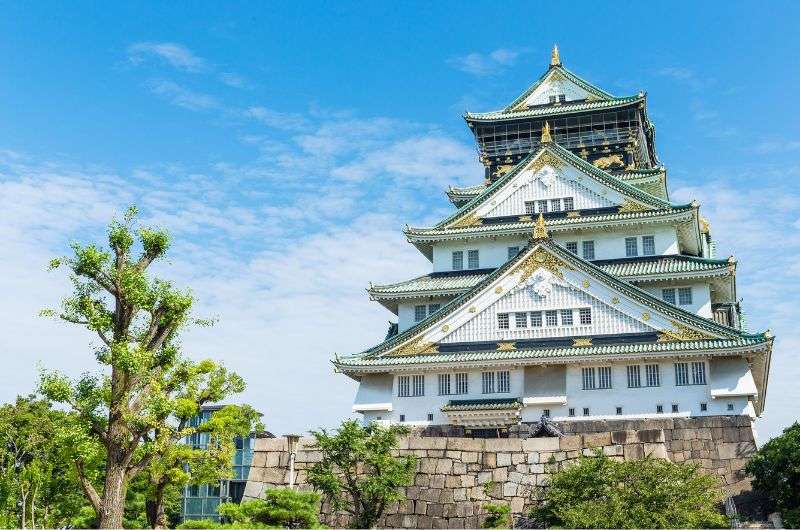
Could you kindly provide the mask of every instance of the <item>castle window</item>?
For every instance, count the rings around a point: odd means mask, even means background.
[[[656,412],[660,414],[661,413],[663,413],[663,405],[659,404],[657,405],[656,406]]]
[[[527,324],[528,320],[527,318],[528,314],[523,312],[515,313],[515,323],[517,329],[522,329],[527,328]]]
[[[674,288],[666,288],[662,290],[662,299],[666,302],[675,305],[676,301],[676,292]]]
[[[590,260],[595,259],[595,248],[594,241],[582,241],[582,249],[583,259]]]
[[[588,325],[592,323],[591,308],[579,308],[579,320],[581,325]]]
[[[418,305],[414,307],[414,314],[415,322],[419,322],[425,319],[426,317],[426,306],[424,305]]]
[[[508,253],[507,257],[510,259],[516,257],[520,250],[520,247],[516,246],[512,247],[508,247],[507,251]]]
[[[510,371],[498,371],[497,374],[497,393],[510,393]]]
[[[599,383],[597,388],[602,389],[608,389],[612,388],[611,371],[611,367],[598,367],[598,383]]]
[[[640,365],[628,365],[627,368],[627,380],[629,388],[641,388],[641,380]]]
[[[453,251],[452,254],[452,266],[453,270],[463,270],[463,251]]]
[[[450,374],[438,374],[438,391],[439,395],[451,395],[451,378]]]
[[[507,313],[500,313],[497,315],[498,319],[498,328],[501,329],[509,329],[509,314]]]
[[[575,416],[575,409],[573,408],[569,408],[568,411],[568,416],[573,417]]]
[[[561,310],[561,324],[564,326],[573,326],[573,311],[570,309]]]
[[[535,312],[531,312],[530,315],[530,319],[531,327],[542,327],[542,313],[539,311]]]
[[[543,409],[543,416],[547,417],[548,419],[550,416],[550,409]]]
[[[576,242],[567,242],[565,245],[567,250],[572,253],[576,255],[578,254],[578,243]]]
[[[678,413],[679,411],[679,405],[677,404],[672,404],[671,409],[672,413]]]
[[[595,368],[582,368],[582,376],[583,390],[592,390],[596,388],[595,373]]]
[[[570,211],[569,210],[574,210],[574,198],[572,197],[567,197],[563,199],[564,205],[564,210]]]
[[[561,199],[552,199],[551,202],[551,209],[553,212],[557,212],[561,211],[561,203],[562,203]]]
[[[546,320],[546,326],[558,326],[558,312],[555,310],[549,310],[545,312]]]
[[[588,407],[584,407],[583,410],[583,416],[589,416],[590,414],[590,409]]]
[[[700,403],[700,411],[702,412],[706,412],[707,410],[707,403]]]
[[[441,308],[441,304],[430,304],[428,307],[428,315],[431,315],[436,312]]]
[[[692,305],[692,291],[691,287],[683,287],[678,289],[678,302],[680,306],[687,305]]]
[[[456,392],[454,393],[461,395],[468,393],[468,373],[455,373]]]
[[[535,201],[526,201],[525,204],[525,210],[526,214],[531,215],[535,214],[536,210],[535,205],[536,205]]]
[[[622,415],[622,411],[623,411],[622,407],[617,406],[616,409],[616,415]]]
[[[565,94],[560,94],[557,96],[558,102],[562,103],[566,101],[566,97]]]
[[[654,236],[642,236],[642,254],[646,256],[650,256],[655,255],[655,245]]]
[[[468,250],[468,269],[479,269],[479,250]]]
[[[424,391],[424,375],[412,375],[412,396],[424,396],[425,392]]]
[[[692,362],[692,384],[697,385],[706,385],[706,377],[705,362],[701,361],[699,362]]]
[[[546,200],[538,200],[537,203],[538,208],[538,212],[536,213],[547,213],[548,211],[548,201]]]
[[[649,364],[645,365],[646,373],[646,382],[648,387],[656,387],[660,386],[660,368],[658,364]]]
[[[410,397],[410,376],[398,376],[397,382],[398,394],[399,397]]]
[[[405,415],[403,414],[402,413],[399,417],[399,421],[401,422],[405,422]]]
[[[429,422],[433,422],[434,416],[432,413],[428,413],[427,418]]]
[[[482,394],[488,394],[495,393],[495,372],[482,372]]]
[[[727,409],[728,411],[732,411],[734,410],[734,406],[733,403],[728,403],[727,405]]]
[[[679,386],[684,386],[689,384],[689,380],[688,363],[675,363],[675,384]]]
[[[634,257],[638,256],[638,252],[637,237],[629,237],[625,239],[626,257]]]

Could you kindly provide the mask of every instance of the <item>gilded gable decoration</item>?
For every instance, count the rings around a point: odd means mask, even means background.
[[[657,342],[683,342],[690,341],[711,340],[717,338],[712,335],[690,328],[676,321],[672,320],[671,323],[674,329],[675,330],[661,330],[658,334]]]
[[[466,228],[483,224],[481,220],[476,213],[472,213],[456,221],[449,226],[449,228]]]
[[[618,213],[629,213],[638,212],[649,211],[651,208],[626,198],[622,204],[618,208]]]
[[[516,343],[514,342],[499,342],[497,345],[497,351],[512,351],[516,350]]]
[[[553,66],[560,66],[561,64],[560,56],[559,51],[557,44],[554,44],[554,45],[551,52],[551,58],[550,65]]]
[[[422,336],[404,345],[393,353],[392,356],[410,356],[428,353],[438,353],[438,345],[435,344],[429,341],[424,341]]]
[[[573,270],[572,267],[554,255],[541,248],[537,249],[514,267],[512,273],[521,273],[518,283],[522,283],[526,281],[538,270],[543,268],[549,271],[554,275],[563,280],[564,276],[561,268]]]

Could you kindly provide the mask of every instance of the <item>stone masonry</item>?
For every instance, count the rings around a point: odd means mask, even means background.
[[[524,514],[530,507],[539,488],[546,485],[549,471],[560,468],[583,454],[590,455],[597,449],[616,459],[638,459],[648,455],[677,462],[692,462],[698,464],[703,472],[716,475],[728,494],[736,494],[750,488],[743,469],[747,459],[756,449],[749,417],[741,416],[718,416],[714,417],[564,422],[557,425],[565,435],[559,438],[526,438],[529,426],[523,424],[510,429],[509,438],[483,439],[413,435],[401,439],[397,453],[417,455],[418,463],[414,484],[405,489],[406,500],[388,507],[380,526],[411,528],[478,528],[485,516],[484,504],[488,502],[505,502],[510,504],[514,515]],[[288,465],[287,440],[283,438],[258,438],[244,498],[258,498],[266,488],[287,486],[288,482]],[[301,438],[296,453],[296,481],[299,488],[307,488],[305,469],[321,458],[321,454],[313,448],[313,438]],[[329,504],[322,502],[321,520],[330,526],[342,527],[347,525],[347,514],[331,513]]]

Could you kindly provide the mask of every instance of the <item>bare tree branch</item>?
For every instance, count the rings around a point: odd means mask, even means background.
[[[94,487],[86,476],[82,459],[76,459],[75,464],[78,477],[81,487],[92,505],[93,508],[98,516],[100,515],[102,507],[101,499]]]

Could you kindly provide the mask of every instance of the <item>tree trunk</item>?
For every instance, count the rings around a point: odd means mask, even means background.
[[[21,514],[22,518],[21,523],[21,528],[24,530],[27,528],[27,493],[23,487],[21,487],[22,508],[22,512]]]
[[[31,502],[31,528],[34,530],[36,529],[35,516],[35,508],[36,496],[38,488],[38,486],[34,488],[32,493]]]
[[[155,490],[154,511],[152,524],[152,528],[156,530],[164,530],[167,524],[167,520],[164,508],[164,499],[167,482],[160,481],[156,486]]]
[[[122,528],[125,498],[127,489],[126,472],[126,465],[116,462],[114,458],[109,458],[106,469],[106,473],[103,494],[101,501],[101,508],[99,516],[99,528],[104,529],[118,529]],[[109,451],[109,457],[113,451]]]

